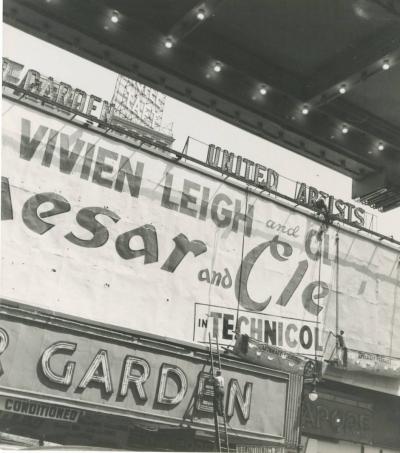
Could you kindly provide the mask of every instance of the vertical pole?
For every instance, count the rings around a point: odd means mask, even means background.
[[[396,312],[397,295],[400,279],[400,254],[397,258],[397,265],[396,280],[394,288],[394,295],[393,306],[391,324],[390,340],[389,355],[391,358],[392,354],[392,348],[395,324]]]
[[[224,432],[225,440],[227,451],[229,453],[229,441],[227,429],[226,424],[226,417],[225,410],[223,414]],[[216,338],[217,351],[218,363],[218,367],[221,372],[222,370],[220,354],[219,344],[218,335]],[[222,442],[220,438],[221,445],[222,445]],[[223,401],[223,404],[225,404],[225,401]]]
[[[241,301],[242,279],[243,256],[244,256],[245,233],[246,224],[247,220],[248,198],[248,190],[249,186],[246,186],[245,212],[244,221],[244,227],[242,236],[241,253],[241,259],[239,271],[239,290],[238,301],[236,311],[235,335],[235,339],[238,333],[239,319],[239,306]]]
[[[213,414],[214,418],[215,434],[215,442],[219,452],[221,452],[221,443],[219,427],[218,420],[218,415],[216,409],[216,398],[214,393],[213,400]],[[214,361],[212,352],[212,348],[211,335],[209,332],[209,348],[211,363],[211,369],[212,377],[214,380]]]
[[[304,387],[304,370],[303,368],[302,386],[299,412],[299,428],[298,432],[297,449],[296,447],[297,453],[301,453],[302,448],[301,448],[302,428],[303,411],[304,407],[304,400],[305,396]]]
[[[338,341],[339,327],[339,236],[338,231],[337,229],[335,238],[336,246],[336,341]]]
[[[218,335],[216,338],[217,352],[218,362],[218,366],[221,371],[222,371],[220,356],[219,346]]]
[[[212,352],[212,350],[211,335],[209,332],[209,348],[211,363],[211,371],[213,377],[214,375],[214,362]]]
[[[187,154],[189,142],[190,136],[188,136],[186,140],[185,144],[182,151],[182,154]]]
[[[321,272],[322,262],[323,246],[322,223],[321,225],[321,234],[319,240],[320,244],[319,245],[319,252],[318,275],[318,290],[317,307],[316,322],[318,330],[320,333],[319,318],[320,305],[321,283]],[[315,341],[314,356],[314,378],[316,381],[317,375],[317,369],[318,365],[317,360],[317,341]]]

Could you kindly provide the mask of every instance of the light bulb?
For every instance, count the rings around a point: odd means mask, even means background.
[[[385,147],[383,143],[381,141],[378,145],[378,149],[379,151],[383,151]]]
[[[260,94],[264,96],[265,95],[267,94],[267,89],[265,85],[262,85],[259,90]]]
[[[347,90],[346,88],[346,84],[345,86],[344,84],[340,86],[339,91],[340,94],[345,94]]]
[[[119,12],[115,10],[114,10],[111,16],[110,20],[114,23],[118,23],[119,21]]]
[[[312,392],[310,392],[308,396],[310,400],[310,401],[315,402],[318,398],[319,395],[318,394],[315,388],[314,388]]]
[[[303,106],[301,111],[303,115],[308,115],[309,111],[309,107],[306,105]]]
[[[383,65],[382,63],[382,68],[383,70],[387,70],[390,69],[390,64],[388,60],[384,60]]]
[[[164,41],[164,46],[169,49],[173,47],[173,43],[171,38],[166,38],[165,43]]]
[[[349,131],[349,129],[347,125],[343,125],[341,131],[343,134],[347,134]]]
[[[221,63],[217,62],[215,64],[214,62],[213,70],[216,72],[220,72],[222,68]]]
[[[197,19],[201,21],[205,19],[205,14],[204,10],[200,9],[197,13],[196,15]]]

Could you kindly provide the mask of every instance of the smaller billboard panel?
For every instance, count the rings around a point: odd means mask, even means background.
[[[210,372],[210,357],[206,350],[142,337],[66,320],[60,321],[35,312],[36,322],[6,317],[1,324],[2,336],[10,339],[0,357],[3,370],[0,380],[1,407],[14,412],[21,412],[23,404],[28,411],[57,416],[58,407],[68,407],[69,420],[74,422],[79,410],[90,410],[126,416],[161,426],[180,426],[184,425],[214,434],[213,403],[213,388]],[[276,371],[268,370],[250,365],[232,358],[223,358],[222,365],[225,388],[224,406],[231,436],[246,442],[266,440],[281,443],[294,428],[284,425],[293,417],[287,417],[286,411],[295,389],[290,380],[299,377]]]

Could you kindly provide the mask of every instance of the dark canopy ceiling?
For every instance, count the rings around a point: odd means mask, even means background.
[[[4,21],[95,62],[145,83],[183,101],[352,177],[354,194],[370,204],[388,210],[400,205],[400,63],[400,0],[205,0],[200,2],[192,0],[4,0]],[[119,12],[119,21],[115,24],[109,20],[114,10]],[[386,189],[379,202],[374,194],[382,188]],[[217,73],[212,69],[217,60],[223,68]],[[198,11],[205,13],[204,21],[196,18]],[[168,37],[173,44],[171,49],[164,46]],[[262,95],[259,90],[265,84],[268,94]],[[301,114],[304,104],[310,110],[307,115]],[[348,133],[342,134],[343,125],[348,126]],[[340,86],[347,91],[343,94],[338,93]]]

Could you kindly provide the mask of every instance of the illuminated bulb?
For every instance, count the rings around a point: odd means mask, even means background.
[[[344,84],[340,86],[339,91],[340,94],[345,94],[347,90],[346,88],[346,84],[345,86]]]
[[[390,64],[388,60],[384,60],[383,65],[382,63],[382,68],[383,70],[387,70],[390,69]]]
[[[173,47],[173,43],[171,39],[172,38],[167,38],[164,43],[164,46],[169,49]]]
[[[381,141],[378,145],[378,149],[379,151],[383,151],[385,147],[383,143]]]
[[[220,72],[222,68],[221,63],[217,62],[214,65],[213,70],[218,73]]]
[[[316,388],[314,388],[312,392],[310,392],[308,396],[310,400],[310,401],[315,402],[318,398],[318,394],[316,390]]]
[[[118,11],[114,10],[111,16],[110,20],[114,23],[118,23],[119,21],[119,15]]]
[[[197,13],[196,18],[197,16],[197,19],[201,21],[205,19],[205,13],[204,11],[200,9]]]
[[[266,86],[262,85],[264,86],[261,86],[259,90],[260,94],[264,96],[265,95],[267,94],[267,90]]]
[[[306,105],[303,106],[301,111],[303,115],[308,115],[309,111],[309,107]]]
[[[338,417],[339,418],[335,418],[337,419],[335,420],[338,425],[341,421],[342,420]]]
[[[343,134],[347,134],[349,131],[349,129],[347,125],[343,125],[341,131]]]

